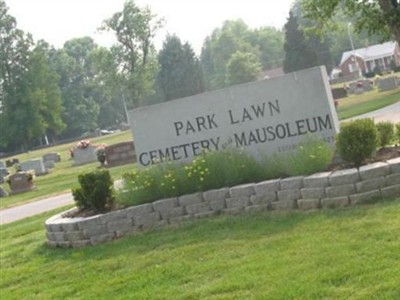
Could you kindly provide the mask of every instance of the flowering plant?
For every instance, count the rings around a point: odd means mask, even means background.
[[[90,140],[82,140],[77,143],[77,148],[80,149],[85,149],[90,146]]]

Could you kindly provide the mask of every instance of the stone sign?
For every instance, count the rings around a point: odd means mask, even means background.
[[[97,161],[96,148],[90,145],[83,149],[79,148],[75,148],[73,152],[74,153],[73,158],[73,165],[81,165]]]
[[[105,151],[106,155],[106,159],[107,167],[112,167],[120,165],[132,163],[136,162],[136,156],[135,149],[133,141],[129,141],[131,142],[123,142],[116,144],[111,145],[106,147]]]
[[[48,153],[44,155],[43,156],[42,158],[44,163],[46,163],[48,161],[52,161],[56,163],[61,161],[61,158],[59,154],[57,153]]]
[[[136,109],[129,112],[132,123],[132,129],[139,166],[147,166],[168,160],[175,161],[189,161],[195,156],[209,150],[221,150],[229,147],[240,148],[256,157],[266,156],[296,148],[304,139],[307,134],[316,135],[333,144],[335,135],[338,131],[339,125],[325,67],[317,67],[288,74],[284,76],[241,85],[159,104]]]
[[[29,191],[34,189],[35,187],[32,180],[31,179],[30,174],[29,174],[25,172],[19,172],[9,176],[9,179],[8,179],[11,191],[12,194],[19,193]]]
[[[35,175],[40,176],[48,173],[45,167],[42,159],[36,159],[34,160],[30,160],[20,163],[20,170],[23,171],[35,170]]]

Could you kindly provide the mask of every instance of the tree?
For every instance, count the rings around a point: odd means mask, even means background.
[[[341,9],[345,15],[355,18],[354,26],[359,33],[364,28],[370,35],[377,34],[383,36],[387,39],[394,38],[400,44],[400,4],[399,0],[361,0],[357,1],[351,0],[332,0],[328,1],[322,0],[302,0],[302,8],[306,17],[317,22],[314,28],[317,32],[321,33],[328,30],[334,26],[333,20],[336,13]]]
[[[136,6],[132,0],[128,0],[124,5],[123,11],[115,13],[111,18],[104,21],[101,30],[112,31],[116,36],[118,44],[113,47],[112,51],[115,59],[118,65],[118,69],[121,80],[122,88],[128,92],[129,96],[128,102],[132,106],[137,106],[153,89],[153,81],[157,68],[157,63],[155,51],[152,40],[156,32],[161,26],[161,21],[152,13],[148,7],[142,8]]]
[[[165,101],[189,96],[200,93],[204,91],[204,87],[201,68],[192,48],[188,43],[182,44],[180,39],[176,36],[167,36],[167,37],[163,44],[163,46],[158,55],[158,62],[160,66],[160,70],[157,79],[157,83],[160,88],[162,94]]]
[[[250,53],[244,53],[238,51],[232,55],[227,65],[227,81],[229,85],[233,85],[238,84],[245,83],[257,80],[261,73],[262,72],[261,65],[258,59],[254,54]]]
[[[285,58],[283,64],[283,68],[286,73],[304,69],[317,65],[317,56],[314,50],[310,48],[306,41],[304,34],[300,29],[297,18],[291,9],[287,23],[285,25],[285,42],[284,46],[285,54]]]

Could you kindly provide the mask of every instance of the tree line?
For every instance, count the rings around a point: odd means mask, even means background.
[[[112,32],[118,42],[109,48],[98,46],[91,37],[77,37],[66,42],[61,49],[57,49],[45,41],[34,42],[32,35],[17,28],[17,20],[8,13],[8,8],[4,0],[0,1],[0,151],[26,150],[45,141],[54,142],[58,139],[76,137],[98,128],[110,128],[126,121],[126,110],[143,105],[171,100],[263,78],[263,71],[279,67],[288,72],[323,64],[330,70],[339,63],[342,52],[351,49],[348,35],[350,29],[356,47],[377,43],[389,37],[378,30],[370,32],[357,27],[349,28],[349,22],[357,24],[357,17],[346,12],[345,7],[340,7],[337,14],[332,15],[336,28],[323,35],[318,31],[318,19],[313,17],[315,7],[309,0],[297,0],[291,10],[284,28],[264,27],[252,29],[242,20],[227,20],[205,39],[199,57],[194,51],[191,45],[175,35],[168,35],[159,51],[154,48],[154,38],[164,22],[147,7],[139,7],[131,0],[126,1],[121,12],[114,13],[109,19],[104,20],[99,29]]]

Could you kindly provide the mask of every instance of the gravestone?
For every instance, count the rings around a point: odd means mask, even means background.
[[[131,142],[123,142],[116,144],[111,145],[106,147],[105,151],[106,155],[106,159],[107,167],[112,167],[120,165],[132,163],[136,162],[136,155],[133,141],[129,141]]]
[[[74,155],[73,157],[73,161],[72,165],[76,166],[77,165],[81,165],[91,163],[97,161],[96,148],[90,145],[85,148],[75,148],[73,151]]]
[[[35,187],[32,180],[30,180],[30,175],[26,172],[19,172],[9,176],[9,183],[12,195],[13,194],[14,194],[33,190]]]
[[[29,160],[21,163],[20,166],[20,170],[23,171],[35,170],[35,175],[40,176],[40,175],[44,175],[48,173],[45,167],[42,159],[36,159],[32,160]]]
[[[44,165],[47,170],[52,169],[55,167],[55,162],[52,160],[47,160],[49,161],[45,161],[44,164]]]
[[[9,173],[7,169],[7,168],[0,167],[0,183],[4,183],[4,179]]]
[[[57,153],[48,153],[44,155],[43,156],[42,158],[44,163],[46,163],[48,161],[52,161],[56,163],[61,161],[61,158],[59,154]]]
[[[399,79],[395,76],[390,76],[392,77],[387,77],[383,79],[380,79],[378,82],[379,91],[387,91],[395,89],[399,86]]]
[[[344,88],[333,88],[332,91],[332,95],[334,100],[343,98],[348,97],[347,92],[348,91]]]
[[[239,148],[252,155],[256,158],[267,157],[279,152],[284,152],[297,147],[309,134],[322,138],[333,146],[335,136],[338,132],[339,124],[325,67],[321,66],[288,74],[283,76],[235,86],[225,89],[219,90],[158,104],[138,108],[129,112],[136,151],[138,164],[143,167],[166,161],[186,162],[206,151],[222,150],[228,148]]]
[[[371,91],[372,89],[373,84],[370,80],[366,79],[361,81],[362,85],[363,91]]]
[[[350,94],[354,94],[356,92],[357,86],[357,82],[351,82],[350,84],[349,82],[348,89],[348,93]]]

